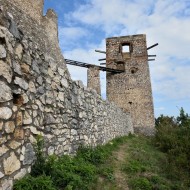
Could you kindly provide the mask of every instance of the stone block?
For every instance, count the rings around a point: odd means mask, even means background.
[[[22,112],[18,112],[16,116],[16,125],[18,126],[22,126],[23,124],[23,117]]]
[[[15,128],[15,125],[13,121],[8,121],[10,122],[6,122],[5,125],[5,132],[8,133],[13,133]]]
[[[0,90],[1,88],[0,93],[0,102],[6,102],[12,99],[13,98],[11,88],[4,83],[5,82],[0,81]]]
[[[3,144],[0,148],[0,156],[1,156],[8,152],[9,149],[4,145]]]
[[[29,144],[26,144],[24,155],[23,165],[27,165],[32,164],[35,158],[35,154],[32,144],[28,143]]]
[[[20,169],[21,165],[20,162],[13,151],[12,153],[11,151],[10,156],[11,157],[9,157],[3,161],[4,171],[6,175],[9,175],[16,171]]]
[[[15,55],[18,56],[19,59],[22,59],[22,56],[23,48],[21,44],[18,44],[16,47],[15,51]]]
[[[32,123],[32,114],[28,113],[30,112],[25,111],[24,114],[23,124],[27,125]]]
[[[1,60],[0,61],[0,76],[3,76],[7,81],[9,84],[12,80],[12,71],[9,65],[5,62]]]
[[[11,118],[12,114],[12,110],[10,108],[6,107],[0,107],[0,119],[2,119],[6,120],[10,118]]]
[[[16,84],[23,89],[26,90],[28,89],[28,84],[24,79],[17,77],[15,77],[14,83]]]
[[[24,138],[24,129],[20,127],[15,129],[14,136],[15,140],[23,140]]]
[[[2,45],[0,45],[0,58],[3,59],[1,58],[6,58],[7,54],[5,47]]]

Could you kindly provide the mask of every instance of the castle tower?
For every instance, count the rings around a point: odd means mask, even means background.
[[[116,69],[122,69],[125,71],[119,74],[107,73],[107,98],[108,100],[116,103],[119,107],[123,108],[126,112],[130,112],[132,117],[135,132],[138,132],[148,134],[154,129],[154,115],[152,94],[150,78],[148,60],[146,41],[146,35],[133,35],[131,36],[127,36],[108,38],[106,40],[106,67]]]

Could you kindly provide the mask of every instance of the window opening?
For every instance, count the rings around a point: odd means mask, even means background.
[[[122,46],[122,52],[125,53],[130,53],[130,44],[128,43],[123,43]]]

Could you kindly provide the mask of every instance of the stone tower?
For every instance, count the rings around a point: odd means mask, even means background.
[[[87,82],[87,86],[88,88],[92,88],[92,89],[96,90],[96,92],[100,95],[101,95],[101,91],[100,78],[100,72],[98,68],[99,67],[95,67],[95,66],[93,67],[89,67],[87,71],[87,80],[88,78]]]
[[[134,35],[130,36],[126,36],[109,38],[106,39],[106,67],[111,68],[124,70],[124,72],[119,74],[107,73],[107,100],[117,103],[115,104],[122,108],[127,112],[130,112],[132,117],[135,132],[138,132],[148,134],[152,133],[154,130],[154,117],[153,102],[151,86],[149,70],[147,50],[146,39],[146,35]]]

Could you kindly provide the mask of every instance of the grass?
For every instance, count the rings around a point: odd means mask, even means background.
[[[128,139],[127,144],[128,147],[126,151],[126,155],[125,162],[122,164],[121,169],[126,175],[126,177],[128,181],[129,188],[135,190],[151,190],[153,189],[158,190],[181,189],[181,187],[179,187],[178,181],[173,181],[168,179],[167,176],[166,169],[168,165],[168,161],[167,156],[166,154],[156,149],[153,144],[151,139],[146,137],[140,136],[139,137],[135,137],[130,139]]]
[[[72,157],[65,155],[58,157],[54,155],[46,158],[42,151],[43,147],[43,140],[40,138],[38,138],[37,143],[35,147],[37,159],[36,162],[32,168],[31,174],[27,176],[22,179],[15,182],[14,186],[14,190],[46,190],[55,190],[64,189],[71,190],[78,189],[82,190],[89,189],[93,189],[97,181],[100,176],[106,180],[112,182],[114,179],[113,173],[114,169],[111,165],[110,167],[108,160],[111,160],[112,153],[125,141],[126,137],[123,137],[115,139],[109,143],[103,146],[97,146],[96,148],[88,147],[80,147],[75,157]]]
[[[187,190],[189,187],[183,187],[182,183],[176,179],[172,179],[168,178],[167,168],[168,166],[168,161],[167,154],[162,152],[155,147],[153,142],[151,138],[146,137],[142,136],[130,136],[125,138],[125,142],[121,145],[121,149],[113,152],[112,158],[106,166],[106,167],[113,166],[113,180],[111,181],[105,180],[100,174],[100,180],[94,186],[93,190],[122,190],[124,189],[135,190],[183,190],[181,189]],[[118,155],[122,153],[124,157],[122,160],[118,159]],[[122,181],[120,178],[116,177],[118,172],[123,177]]]
[[[120,190],[124,189],[135,190],[186,190],[190,189],[189,185],[185,182],[189,179],[187,174],[182,172],[183,179],[171,170],[171,163],[175,166],[175,162],[171,162],[167,152],[162,151],[156,147],[155,138],[150,138],[142,136],[136,136],[130,135],[126,137],[117,138],[105,145],[94,148],[90,147],[81,147],[78,151],[75,157],[66,156],[58,157],[55,156],[45,157],[40,149],[43,147],[43,141],[39,140],[36,149],[38,159],[32,169],[31,174],[16,182],[14,186],[14,190],[90,190]],[[176,157],[179,158],[183,157],[183,155]]]

